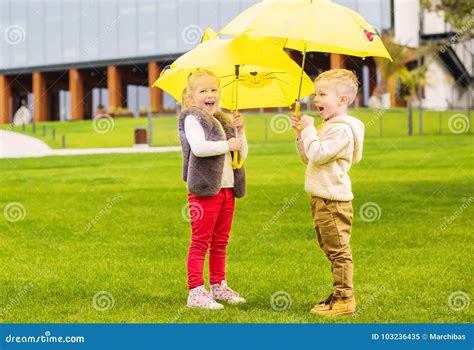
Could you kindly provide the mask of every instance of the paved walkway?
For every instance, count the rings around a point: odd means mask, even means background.
[[[0,158],[20,158],[33,157],[56,156],[78,155],[97,154],[126,153],[159,153],[180,151],[181,147],[177,146],[169,147],[134,147],[112,148],[98,148],[76,149],[52,149],[44,142],[36,138],[18,133],[8,131],[0,130]]]

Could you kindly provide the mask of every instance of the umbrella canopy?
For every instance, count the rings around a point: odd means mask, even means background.
[[[152,85],[163,89],[179,101],[189,75],[198,68],[207,69],[214,72],[220,79],[221,96],[220,101],[220,106],[230,110],[269,107],[287,107],[292,105],[297,97],[300,78],[300,68],[282,49],[284,40],[277,40],[269,38],[260,38],[252,40],[242,37],[229,40],[217,39],[209,39],[180,57],[162,72],[161,77]],[[304,96],[312,93],[313,85],[309,78],[305,73],[302,83],[302,92]]]
[[[241,35],[261,37],[273,37],[286,39],[285,47],[305,52],[326,52],[343,54],[362,57],[374,56],[392,59],[374,28],[358,13],[346,7],[327,0],[287,0],[285,1],[266,1],[255,4],[237,16],[219,32],[223,34],[237,36]]]

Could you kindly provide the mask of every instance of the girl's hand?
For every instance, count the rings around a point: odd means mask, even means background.
[[[244,120],[238,112],[236,112],[234,113],[233,124],[234,128],[236,129],[238,134],[242,134],[244,129]]]
[[[239,138],[235,138],[235,137],[227,140],[229,149],[229,151],[240,151],[242,147],[242,142]]]

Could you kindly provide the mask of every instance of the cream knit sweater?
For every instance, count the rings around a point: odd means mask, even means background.
[[[351,184],[348,172],[352,164],[358,163],[362,157],[362,153],[364,134],[364,124],[359,120],[353,117],[345,115],[331,118],[323,124],[318,132],[314,126],[306,127],[301,134],[301,140],[297,140],[296,145],[301,158],[307,165],[305,177],[305,191],[314,196],[332,200],[343,201],[348,201],[353,199]]]

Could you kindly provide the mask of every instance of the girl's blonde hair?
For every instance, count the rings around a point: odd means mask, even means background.
[[[194,72],[190,73],[188,77],[186,86],[183,91],[181,99],[181,109],[183,110],[187,109],[191,106],[189,102],[189,96],[193,93],[196,86],[196,82],[198,78],[202,77],[207,76],[213,77],[216,81],[218,86],[220,86],[220,81],[216,74],[211,71],[205,69],[198,68]]]
[[[322,73],[315,78],[314,83],[316,83],[319,81],[324,81],[328,82],[335,87],[336,90],[339,95],[347,95],[349,100],[348,102],[349,106],[354,101],[357,94],[358,88],[359,83],[356,75],[352,71],[344,69],[332,69],[334,70],[329,70]]]

